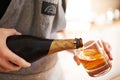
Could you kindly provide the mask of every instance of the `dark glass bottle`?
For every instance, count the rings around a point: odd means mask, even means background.
[[[26,35],[14,35],[16,36],[12,36],[8,37],[6,42],[9,49],[14,52],[14,53],[18,55],[27,61],[30,62],[30,63],[35,61],[45,56],[50,54],[54,54],[54,53],[59,51],[71,49],[75,49],[79,48],[83,46],[82,40],[81,38],[77,39],[78,38],[72,39],[49,39],[39,38],[34,36]]]

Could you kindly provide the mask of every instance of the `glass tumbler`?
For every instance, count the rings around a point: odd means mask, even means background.
[[[89,75],[89,76],[94,77],[95,77],[105,74],[110,71],[110,70],[112,66],[112,65],[109,58],[104,49],[104,47],[101,40],[96,40],[94,41],[89,41],[86,43],[85,43],[83,48],[79,49],[76,50],[76,55],[79,59],[79,60],[82,64],[85,69]]]

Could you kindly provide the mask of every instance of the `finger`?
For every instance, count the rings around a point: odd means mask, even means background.
[[[8,36],[17,35],[21,35],[21,33],[16,31],[15,29],[2,29],[2,31],[0,31],[1,36],[0,37],[0,42],[3,42],[0,44],[5,44],[6,42],[6,40]]]
[[[6,31],[6,34],[13,35],[20,35],[22,34],[15,29],[10,29]]]
[[[0,66],[0,72],[10,72],[4,68]]]
[[[9,49],[6,48],[2,50],[4,50],[4,53],[10,53],[5,56],[9,62],[10,61],[12,63],[22,67],[26,67],[24,68],[29,67],[32,65],[26,61],[14,53],[9,50]]]
[[[78,57],[76,56],[73,57],[75,61],[77,64],[77,65],[81,65],[79,64],[81,63]]]
[[[2,59],[0,59],[1,62],[0,65],[1,70],[0,71],[8,72],[11,71],[18,71],[21,67],[20,66],[16,66],[10,63],[6,60]]]
[[[112,56],[110,52],[111,48],[109,44],[104,42],[103,41],[103,45],[106,52],[110,60],[113,60]]]
[[[106,47],[106,51],[108,51],[108,53],[110,60],[113,60],[113,58],[110,51],[111,51],[111,48],[109,44],[107,44]]]
[[[22,67],[26,68],[31,66],[32,65],[20,57],[16,55],[15,55],[10,56],[9,54],[9,61],[12,63]]]

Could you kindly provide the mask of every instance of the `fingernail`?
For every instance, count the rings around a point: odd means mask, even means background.
[[[31,63],[27,63],[27,67],[30,67],[31,65]]]
[[[18,32],[18,35],[21,35],[23,33]]]

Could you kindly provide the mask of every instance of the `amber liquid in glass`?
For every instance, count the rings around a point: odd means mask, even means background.
[[[95,77],[103,74],[107,72],[111,69],[111,64],[108,57],[107,56],[105,57],[95,49],[88,49],[84,50],[82,54],[84,55],[80,55],[83,57],[79,59],[80,61],[83,65],[87,72],[90,76]]]

